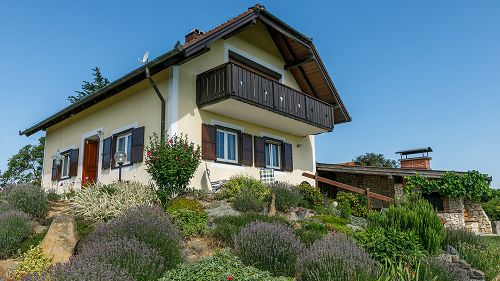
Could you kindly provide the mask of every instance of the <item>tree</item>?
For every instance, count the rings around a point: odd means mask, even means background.
[[[89,95],[90,95],[109,84],[109,80],[103,76],[102,75],[99,67],[96,67],[92,69],[94,72],[92,75],[94,76],[94,80],[93,82],[83,81],[83,83],[81,87],[83,91],[76,91],[74,92],[78,95],[72,96],[68,96],[68,100],[72,103],[74,103]]]
[[[396,160],[388,159],[382,154],[370,153],[365,153],[367,154],[357,156],[353,161],[356,164],[362,166],[384,167],[389,167],[396,168],[398,167],[398,163]]]
[[[7,184],[26,183],[30,183],[39,186],[41,185],[41,180],[43,160],[44,151],[45,137],[40,137],[37,145],[27,145],[21,148],[18,153],[14,154],[8,161],[7,168],[4,173],[0,175],[0,186],[3,186]]]

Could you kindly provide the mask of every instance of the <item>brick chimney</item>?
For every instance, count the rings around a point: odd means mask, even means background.
[[[414,169],[431,170],[430,161],[432,159],[429,155],[429,152],[432,152],[432,150],[429,146],[425,148],[419,148],[399,151],[395,153],[401,155],[399,160],[401,169]]]
[[[185,36],[185,43],[188,43],[193,40],[199,37],[204,34],[204,32],[199,30],[200,29],[194,29],[186,35]]]

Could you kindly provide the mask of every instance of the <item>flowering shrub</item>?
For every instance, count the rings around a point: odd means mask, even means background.
[[[418,236],[421,244],[426,251],[431,254],[435,254],[440,249],[444,236],[444,228],[439,217],[430,203],[424,199],[417,193],[411,193],[404,198],[400,204],[396,206],[392,205],[387,210],[377,213],[373,212],[368,215],[368,226],[379,227],[386,229],[394,229],[401,232],[413,232]]]
[[[232,202],[237,194],[238,194],[243,190],[247,190],[257,198],[262,201],[269,202],[271,193],[268,186],[259,180],[251,177],[247,175],[240,174],[231,177],[228,181],[224,183],[220,192],[222,197],[230,202]]]
[[[81,259],[77,259],[68,263],[55,265],[49,272],[43,273],[41,275],[37,274],[32,274],[23,279],[26,281],[45,281],[49,280],[58,281],[90,281],[101,280],[112,281],[135,280],[126,271],[117,267],[103,263]]]
[[[155,133],[150,138],[150,145],[146,148],[147,154],[145,163],[148,172],[156,183],[158,187],[157,193],[163,204],[170,198],[174,197],[185,190],[193,176],[201,161],[201,152],[200,147],[196,145],[192,142],[188,141],[187,136],[181,135],[179,136],[175,135],[167,140],[161,139]]]
[[[334,235],[330,235],[322,239],[317,241],[299,257],[297,264],[298,268],[298,280],[305,281],[340,280],[350,281],[351,280],[368,280],[373,279],[378,275],[380,268],[379,264],[372,259],[369,254],[359,247],[349,238],[343,234],[338,234]]]
[[[157,207],[140,206],[128,210],[122,215],[96,228],[96,230],[88,235],[79,245],[79,253],[88,245],[99,242],[103,242],[115,240],[121,238],[133,239],[148,244],[152,248],[158,251],[165,261],[165,268],[170,269],[182,261],[182,256],[180,248],[181,238],[180,233],[171,221],[169,217],[164,211]]]
[[[123,238],[110,241],[100,241],[95,243],[87,244],[81,249],[82,253],[76,256],[77,259],[81,259],[90,261],[97,261],[118,267],[127,271],[131,276],[140,281],[155,280],[161,277],[164,270],[165,260],[158,252],[147,244],[134,240]]]
[[[266,270],[270,272],[275,276],[295,276],[297,258],[300,252],[304,249],[304,245],[295,235],[292,229],[281,224],[277,223],[272,223],[254,222],[244,227],[234,238],[234,248],[237,255],[245,264],[254,266],[262,270]]]
[[[304,207],[309,208],[313,208],[313,206],[323,203],[324,199],[323,195],[321,193],[320,189],[313,186],[308,183],[309,182],[304,181],[299,185],[298,186],[299,191],[303,199],[302,200],[300,204]]]
[[[111,219],[121,214],[128,209],[133,207],[146,205],[151,206],[156,202],[156,196],[155,192],[151,186],[143,185],[137,182],[116,182],[106,185],[98,183],[88,186],[75,194],[70,203],[76,215],[92,221],[105,220]]]
[[[37,219],[44,219],[48,211],[48,202],[47,197],[44,191],[39,187],[33,185],[27,184],[21,184],[19,185],[13,185],[9,190],[7,194],[7,202],[14,208],[22,211],[28,214]]]
[[[22,257],[21,261],[17,264],[15,269],[11,276],[18,280],[22,279],[30,274],[36,274],[40,275],[44,272],[48,271],[51,265],[51,260],[43,254],[42,248],[39,246],[35,247],[31,247]]]
[[[221,242],[227,246],[232,246],[233,242],[233,236],[239,232],[241,228],[250,223],[259,221],[262,222],[272,222],[279,223],[284,225],[288,224],[287,220],[283,217],[279,216],[273,216],[273,217],[261,214],[253,213],[246,213],[239,216],[228,216],[218,217],[214,218],[213,224],[215,225],[213,229],[211,229],[211,235]]]
[[[275,205],[277,210],[282,211],[288,211],[293,208],[297,207],[302,199],[299,189],[295,186],[286,182],[275,182],[270,186],[271,190],[275,195]]]
[[[2,213],[0,213],[0,258],[7,258],[16,251],[24,239],[26,239],[30,235],[32,230],[30,220],[30,216],[23,212],[14,210],[10,210]]]

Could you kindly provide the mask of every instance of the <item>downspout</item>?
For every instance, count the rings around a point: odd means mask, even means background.
[[[164,141],[165,135],[165,116],[166,104],[165,99],[162,95],[160,91],[152,78],[150,74],[149,68],[146,63],[145,67],[145,71],[146,77],[157,95],[160,100],[161,106],[161,126],[160,130],[161,134],[161,140]]]

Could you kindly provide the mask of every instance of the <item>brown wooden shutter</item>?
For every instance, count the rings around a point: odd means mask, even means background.
[[[52,163],[52,171],[51,180],[54,181],[58,179],[58,166],[56,164],[56,160],[54,159]]]
[[[202,159],[209,160],[215,160],[216,158],[216,127],[212,125],[204,124],[202,124]]]
[[[112,141],[112,137],[109,137],[103,140],[102,164],[102,169],[109,169],[111,164],[111,157]]]
[[[241,163],[242,165],[251,166],[253,165],[253,136],[242,132],[241,137],[241,154],[240,152],[241,158]]]
[[[70,159],[69,176],[72,177],[77,177],[78,165],[79,149],[72,149],[70,153]]]
[[[258,167],[266,167],[265,148],[265,138],[255,136],[254,139],[254,150],[255,166]]]
[[[292,149],[292,145],[288,143],[284,143],[283,146],[283,169],[286,171],[293,171],[293,162]]]
[[[144,134],[145,128],[144,126],[142,127],[136,128],[132,130],[131,154],[130,159],[132,163],[138,163],[143,161],[144,147]]]

